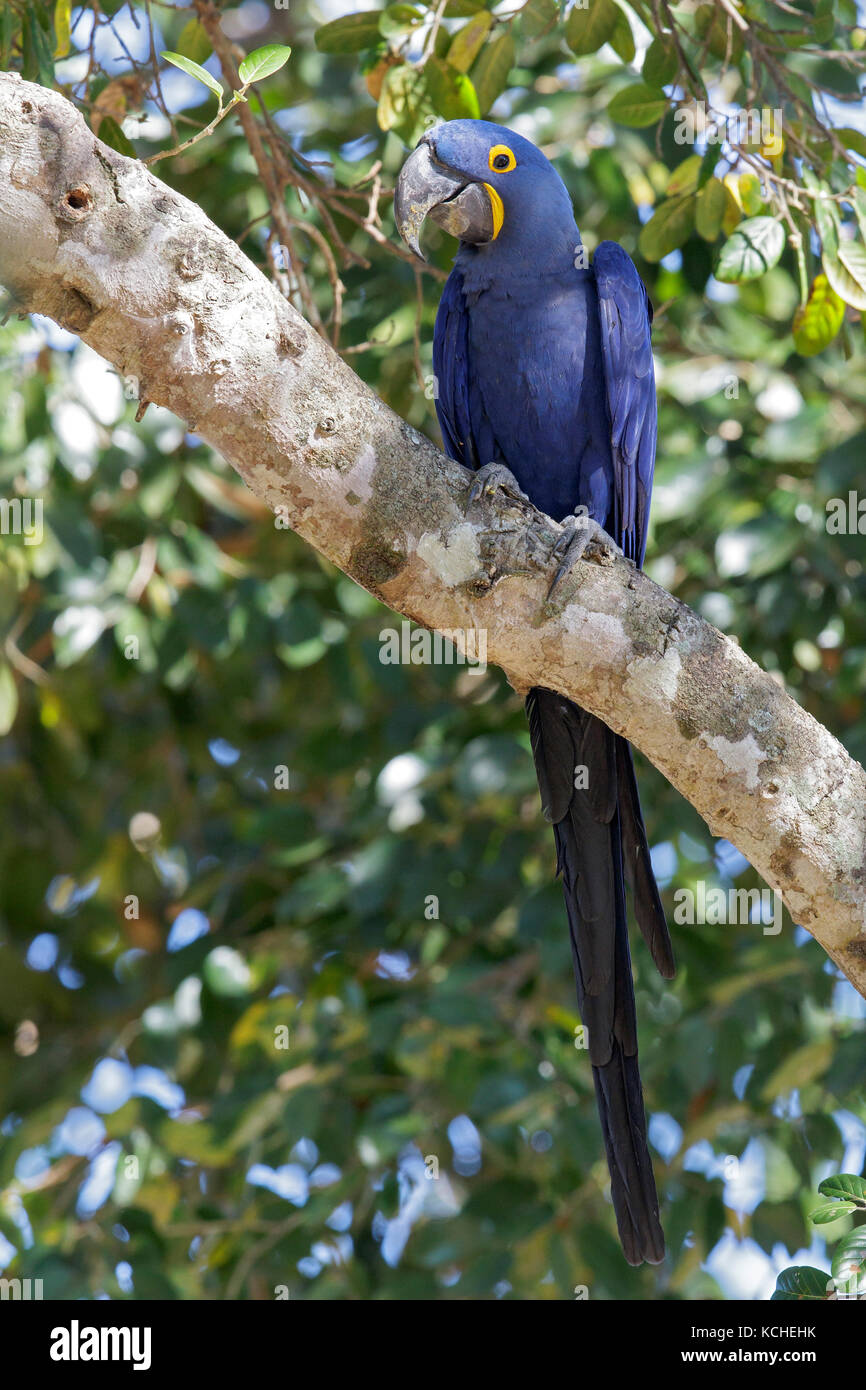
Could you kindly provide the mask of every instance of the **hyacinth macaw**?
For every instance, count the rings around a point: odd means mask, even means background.
[[[439,306],[433,343],[437,413],[447,453],[478,473],[469,500],[500,489],[522,496],[565,525],[573,564],[587,526],[602,527],[638,566],[644,560],[657,428],[648,295],[630,258],[618,244],[603,242],[588,265],[566,188],[548,159],[526,139],[498,125],[478,120],[452,120],[428,130],[400,172],[395,199],[395,221],[406,243],[420,256],[419,235],[427,214],[461,241]],[[635,1003],[627,928],[625,883],[631,886],[634,914],[662,976],[675,972],[671,942],[652,868],[629,745],[601,721],[558,694],[537,687],[526,699],[533,753],[545,816],[552,821],[569,925],[580,1013],[585,1024],[620,1239],[629,1263],[661,1262],[664,1248],[639,1075]]]

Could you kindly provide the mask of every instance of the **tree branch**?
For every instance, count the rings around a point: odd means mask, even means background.
[[[66,98],[11,74],[0,74],[0,275],[20,311],[44,314],[76,333],[139,387],[140,398],[168,406],[229,460],[253,491],[324,555],[394,609],[436,630],[483,630],[489,658],[503,667],[518,691],[540,683],[571,697],[630,739],[695,806],[715,834],[733,841],[857,987],[866,996],[866,775],[837,742],[734,644],[616,554],[601,547],[577,565],[553,605],[545,603],[560,526],[528,506],[498,498],[466,509],[470,476],[384,405],[200,209],[163,184],[141,164],[101,144]]]

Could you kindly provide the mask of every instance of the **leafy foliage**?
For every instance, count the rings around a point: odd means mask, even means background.
[[[704,4],[692,12],[664,7],[666,29],[643,47],[639,81],[622,82],[611,72],[614,89],[606,104],[609,120],[633,128],[655,127],[668,155],[703,140],[707,150],[690,188],[677,188],[675,167],[663,201],[647,225],[640,247],[646,259],[657,261],[684,245],[695,231],[711,244],[729,234],[718,255],[718,278],[733,283],[759,277],[779,261],[787,244],[798,263],[802,316],[817,282],[809,230],[819,235],[821,271],[842,303],[866,309],[866,251],[861,223],[866,202],[866,170],[852,156],[866,152],[866,134],[857,128],[823,125],[816,114],[813,91],[837,101],[855,100],[865,61],[854,1],[806,0],[799,8],[746,0],[736,9]],[[517,9],[493,12],[474,0],[460,10],[467,22],[446,31],[439,7],[391,4],[377,18],[375,10],[346,16],[320,27],[315,42],[327,53],[363,52],[388,68],[379,96],[379,125],[414,145],[432,119],[484,115],[505,89],[516,54],[513,32],[526,42],[560,31],[572,55],[581,60],[609,47],[625,69],[636,65],[635,31],[653,36],[659,15],[639,0],[627,6],[612,0],[588,0],[560,20],[554,0],[532,0]],[[814,306],[805,330],[800,319],[794,341],[809,355],[825,347],[837,316],[822,314],[819,331]],[[712,106],[714,91],[741,103],[733,115]],[[821,50],[808,46],[809,37],[832,50],[837,63],[821,62]],[[729,199],[724,201],[715,172],[725,168]],[[762,105],[745,104],[758,91]],[[414,40],[424,34],[420,52]]]
[[[786,1269],[779,1274],[773,1299],[779,1301],[846,1299],[860,1299],[866,1296],[866,1225],[860,1225],[843,1236],[834,1253],[830,1278],[823,1271],[808,1267]],[[819,1193],[834,1198],[832,1202],[815,1208],[810,1214],[812,1224],[822,1226],[842,1222],[849,1215],[866,1213],[866,1180],[856,1175],[839,1174],[820,1182]]]

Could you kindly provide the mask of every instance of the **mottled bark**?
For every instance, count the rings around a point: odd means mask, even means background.
[[[529,507],[501,496],[466,507],[470,476],[385,406],[203,213],[143,168],[100,143],[64,97],[4,73],[0,77],[0,277],[20,311],[39,312],[75,332],[138,386],[140,398],[169,407],[226,457],[250,487],[323,554],[389,606],[432,628],[485,630],[488,658],[505,669],[517,690],[537,683],[565,693],[627,736],[699,810],[714,834],[730,838],[866,996],[866,774],[838,743],[735,645],[611,550],[596,544],[563,584],[554,604],[545,603],[560,526]]]

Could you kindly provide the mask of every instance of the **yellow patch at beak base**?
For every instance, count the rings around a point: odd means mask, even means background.
[[[494,227],[493,240],[497,238],[504,222],[504,208],[501,197],[495,189],[490,184],[485,182],[483,186],[487,192],[490,200],[492,210]]]

